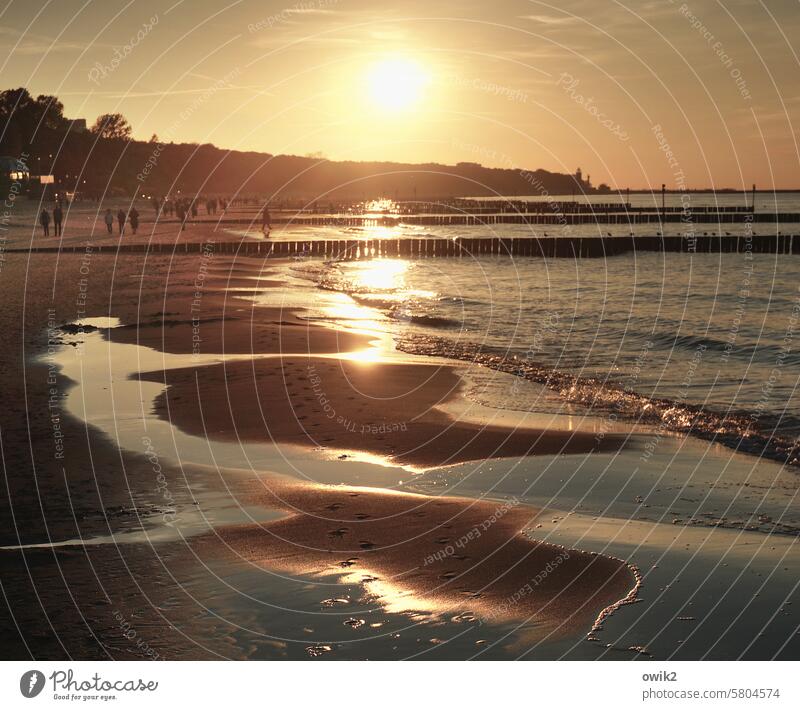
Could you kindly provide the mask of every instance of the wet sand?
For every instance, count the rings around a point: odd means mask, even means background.
[[[227,277],[262,279],[266,271],[259,260],[238,259],[234,266],[214,267],[203,297],[204,316],[201,320],[186,301],[172,301],[161,322],[137,324],[135,328],[113,329],[110,336],[120,342],[136,343],[171,353],[280,354],[280,360],[270,359],[222,363],[142,374],[143,379],[166,384],[167,390],[154,405],[159,415],[188,432],[223,440],[272,441],[314,447],[324,445],[381,456],[401,465],[426,468],[488,458],[560,453],[568,454],[617,450],[625,437],[612,435],[599,439],[591,432],[499,427],[458,421],[438,408],[461,396],[463,385],[457,367],[426,363],[422,358],[410,363],[385,362],[379,353],[365,352],[373,339],[369,336],[315,325],[294,309],[258,306],[236,292],[226,292]]]
[[[603,611],[634,593],[635,575],[621,560],[533,540],[520,532],[536,520],[538,512],[512,502],[473,501],[445,496],[433,497],[344,486],[311,486],[272,477],[255,484],[253,494],[266,505],[287,511],[289,516],[265,525],[246,525],[224,528],[195,540],[194,546],[201,555],[220,550],[260,566],[308,576],[339,575],[361,584],[387,609],[397,611],[425,610],[442,615],[467,614],[486,622],[525,621],[539,637],[588,631]]]
[[[362,334],[342,333],[308,323],[300,314],[264,307],[225,291],[228,282],[225,265],[209,274],[197,307],[198,256],[172,257],[9,254],[1,276],[6,303],[0,324],[13,346],[3,353],[0,376],[8,404],[0,414],[4,466],[11,498],[2,505],[3,544],[16,545],[86,538],[138,528],[149,515],[163,512],[140,508],[141,496],[154,488],[152,463],[143,452],[119,451],[104,434],[58,408],[70,384],[45,362],[31,360],[62,343],[62,324],[94,316],[114,316],[126,327],[112,330],[113,339],[175,353],[191,353],[198,322],[203,354],[313,354],[305,358],[270,358],[172,370],[147,377],[166,379],[170,389],[158,406],[169,404],[169,420],[190,430],[197,427],[199,400],[212,437],[251,436],[312,446],[326,438],[331,447],[366,451],[419,466],[494,456],[593,450],[594,436],[565,432],[505,429],[455,421],[435,407],[460,394],[458,368],[406,363],[363,363],[335,356],[365,348],[371,340]],[[587,633],[601,610],[627,596],[636,584],[631,570],[620,560],[532,541],[520,533],[536,513],[521,507],[496,516],[499,503],[292,483],[259,471],[257,487],[239,492],[266,507],[293,511],[287,518],[262,524],[221,527],[186,546],[164,545],[176,555],[174,573],[190,574],[196,555],[312,576],[329,572],[360,575],[362,584],[390,584],[416,601],[474,613],[490,621],[531,620],[544,633]],[[113,651],[118,628],[107,617],[118,606],[136,610],[160,629],[161,609],[144,588],[118,583],[120,564],[130,578],[145,581],[164,562],[159,547],[97,545],[96,549],[7,551],[0,554],[9,603],[0,617],[4,657],[127,657]],[[308,378],[308,365],[315,367],[327,395],[342,416],[369,426],[367,433],[331,420]],[[202,634],[201,611],[190,598],[169,615],[169,626],[191,625]],[[235,261],[237,285],[250,286],[246,273],[263,275],[260,262]],[[175,506],[192,505],[191,491],[175,487]],[[267,393],[267,420],[253,416],[260,396]],[[184,643],[183,657],[207,657],[196,645]],[[165,461],[162,468],[179,481],[179,466]],[[189,394],[201,382],[198,401]],[[169,638],[166,626],[153,636]],[[446,551],[467,539],[454,555]],[[349,463],[341,461],[343,480]]]
[[[169,386],[154,406],[159,415],[188,432],[222,440],[273,441],[311,447],[326,446],[381,456],[396,464],[422,469],[490,458],[562,453],[569,454],[618,449],[624,437],[609,436],[598,441],[593,433],[535,429],[516,429],[458,421],[436,408],[459,396],[462,385],[455,367],[418,364],[372,363],[311,357],[300,360],[289,355],[278,360],[260,360],[172,370],[142,375],[146,379]]]

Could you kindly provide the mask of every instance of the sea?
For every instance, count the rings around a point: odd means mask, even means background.
[[[463,396],[441,404],[456,416],[494,423],[586,430],[626,437],[620,450],[478,460],[423,471],[330,446],[312,449],[260,440],[232,441],[191,434],[153,411],[152,404],[164,391],[163,383],[139,379],[138,372],[218,363],[221,357],[170,354],[114,340],[107,331],[122,324],[101,320],[80,336],[66,333],[52,360],[72,383],[63,406],[70,415],[96,428],[123,450],[148,453],[159,466],[180,466],[181,477],[169,478],[174,523],[163,523],[164,493],[155,485],[131,491],[135,515],[111,517],[109,535],[86,539],[53,539],[27,551],[57,572],[91,544],[101,560],[155,549],[159,569],[132,568],[162,598],[156,610],[175,617],[175,625],[136,623],[143,636],[166,658],[197,658],[200,648],[217,657],[249,659],[414,659],[800,659],[800,586],[797,580],[800,514],[795,443],[800,431],[800,402],[796,394],[800,365],[800,257],[744,252],[733,254],[632,253],[603,259],[551,259],[497,256],[339,261],[309,256],[262,262],[273,288],[245,287],[240,295],[262,305],[281,305],[316,322],[372,334],[375,345],[363,353],[347,353],[369,367],[370,360],[424,361],[460,369]],[[347,485],[527,505],[533,517],[523,533],[533,539],[622,559],[637,571],[642,584],[633,603],[622,606],[592,630],[542,639],[526,620],[486,625],[459,609],[433,611],[403,590],[371,588],[335,566],[295,576],[206,555],[199,562],[186,540],[224,526],[275,520],[286,513],[269,510],[234,492],[259,476],[282,475],[321,485]],[[274,233],[274,239],[355,233],[349,229],[315,228]],[[398,238],[417,231],[401,223],[396,228],[362,229],[363,238]],[[473,226],[455,229],[453,236],[492,236]],[[217,269],[238,268],[240,258],[220,256]],[[121,645],[115,623],[109,621],[108,647]],[[120,610],[137,603],[133,584],[120,602]],[[87,634],[75,623],[73,643]],[[22,566],[12,572],[26,580],[29,570]],[[451,231],[425,227],[434,237]],[[496,225],[495,234],[520,225]],[[129,654],[146,653],[131,643]]]
[[[415,259],[378,259],[354,261],[298,259],[291,272],[322,290],[344,294],[361,309],[347,308],[332,316],[343,326],[354,327],[364,320],[391,337],[400,351],[476,363],[544,386],[561,407],[565,402],[608,420],[644,424],[718,443],[735,450],[799,466],[800,402],[800,256],[754,253],[750,247],[741,252],[720,254],[640,252],[599,259],[579,259],[494,256]],[[436,237],[522,236],[523,225],[412,228],[400,226],[338,230],[343,237],[398,238],[424,233]],[[525,410],[553,407],[553,398],[536,394],[536,401],[525,401],[531,389],[503,387],[497,393],[487,389],[481,394],[495,407]],[[779,211],[800,210],[800,196],[793,193],[767,197],[757,194],[757,209],[766,208],[769,200],[780,200]],[[716,203],[740,204],[750,196],[722,195]],[[590,236],[592,227],[571,226],[563,228]],[[738,233],[745,225],[722,225],[723,230]],[[702,233],[720,225],[694,225]],[[694,200],[709,205],[708,196],[693,195]],[[777,226],[759,224],[763,234]],[[674,205],[681,197],[668,195]]]

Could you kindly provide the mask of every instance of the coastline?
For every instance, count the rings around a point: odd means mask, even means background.
[[[302,469],[305,463],[320,457],[329,461],[327,471],[338,480],[312,478],[303,484],[281,475],[264,475],[259,468],[236,472],[213,469],[199,471],[159,450],[159,468],[169,482],[173,508],[190,511],[199,501],[205,527],[175,528],[173,539],[161,542],[149,537],[154,527],[164,527],[164,511],[153,505],[154,471],[145,451],[116,447],[112,433],[115,423],[95,423],[92,427],[62,411],[68,476],[57,460],[37,463],[37,475],[51,469],[47,485],[56,491],[67,482],[72,484],[68,497],[48,496],[47,505],[63,504],[62,517],[47,515],[49,529],[36,533],[35,525],[16,526],[25,532],[10,544],[112,536],[121,537],[116,544],[6,552],[0,555],[11,579],[26,579],[21,557],[36,561],[52,588],[53,605],[78,588],[81,602],[64,614],[79,625],[89,619],[93,628],[107,628],[107,603],[82,603],[89,597],[80,558],[94,561],[89,573],[104,580],[97,588],[101,598],[111,589],[122,598],[143,595],[139,605],[145,616],[163,613],[147,591],[125,589],[103,576],[113,569],[117,576],[143,573],[163,576],[164,558],[170,558],[169,578],[194,577],[197,567],[221,565],[233,575],[245,574],[256,591],[266,578],[270,584],[297,584],[299,580],[354,589],[345,617],[338,625],[363,618],[353,614],[353,601],[360,593],[372,600],[371,614],[380,611],[418,623],[435,625],[434,616],[457,617],[493,638],[495,629],[524,627],[513,634],[517,644],[523,638],[535,646],[540,643],[575,644],[585,640],[603,610],[623,599],[641,582],[618,557],[629,558],[612,547],[618,533],[586,537],[586,528],[574,537],[551,530],[549,509],[558,507],[556,500],[542,508],[526,502],[511,506],[498,518],[497,514],[515,494],[478,483],[476,490],[454,489],[452,495],[423,495],[394,490],[393,480],[364,486],[347,479],[347,471],[382,470],[374,465],[381,459],[389,476],[399,463],[432,471],[430,476],[417,476],[420,485],[436,476],[435,460],[391,459],[398,454],[383,442],[360,460],[355,455],[359,441],[352,441],[354,452],[339,460],[343,436],[333,428],[324,451],[315,451],[315,441],[299,443],[288,434],[279,452]],[[159,417],[166,428],[192,429],[188,412],[196,414],[186,389],[193,371],[203,371],[193,384],[208,382],[207,396],[199,395],[225,430],[226,394],[220,390],[219,372],[240,376],[244,389],[232,393],[237,407],[256,401],[244,399],[248,383],[262,381],[261,372],[247,356],[255,349],[264,356],[263,367],[275,367],[280,352],[291,352],[293,366],[334,367],[326,376],[353,382],[351,374],[365,364],[342,356],[372,348],[372,337],[315,326],[297,315],[292,305],[283,310],[256,304],[251,297],[267,283],[274,289],[274,276],[253,261],[238,259],[232,273],[242,291],[227,291],[230,257],[221,255],[216,267],[208,271],[199,321],[205,350],[196,354],[192,349],[192,305],[198,260],[189,256],[173,261],[126,257],[98,257],[93,271],[109,281],[103,287],[96,277],[84,303],[87,316],[110,316],[120,318],[123,326],[105,331],[108,347],[150,348],[148,358],[164,360],[163,370],[147,366],[144,371],[163,374],[143,376],[135,385],[163,390],[164,381],[174,386],[176,376],[186,379],[168,395],[158,394],[169,406]],[[452,428],[451,420],[432,408],[460,397],[458,367],[432,362],[424,367],[413,362],[367,363],[381,369],[380,385],[419,383],[420,368],[434,370],[435,399],[410,401],[395,410],[409,419],[422,418],[427,431]],[[170,633],[154,640],[151,647],[171,656],[192,657],[237,657],[241,651],[226,632],[204,650],[193,641],[182,645]],[[205,507],[210,498],[198,494],[199,479],[246,510],[250,518],[215,522]],[[46,351],[47,344],[32,330],[48,323],[46,298],[28,313],[26,350]],[[523,460],[549,469],[560,459],[563,470],[578,465],[576,451],[559,458],[557,448]],[[79,296],[81,258],[61,256],[59,268]],[[197,613],[168,602],[170,626],[197,622]],[[197,636],[208,640],[231,625],[232,617],[197,625]],[[35,361],[26,368],[29,377],[41,371],[42,381],[30,395],[47,401],[47,367]],[[28,407],[39,420],[38,440],[53,436],[47,408]],[[45,255],[25,257],[36,262],[34,284],[40,291],[51,263]],[[3,426],[4,447],[9,450],[7,434],[16,428],[22,443],[30,433],[7,413]],[[237,435],[214,430],[212,438],[226,446],[244,446]],[[301,645],[300,653],[314,656],[321,646],[341,647],[325,636],[317,643]],[[481,457],[497,451],[497,439],[478,436]],[[301,385],[297,378],[287,378],[307,397],[319,404],[310,382]],[[297,424],[273,405],[271,425]],[[616,447],[585,459],[600,462],[615,457]],[[36,498],[31,499],[28,514],[32,522],[40,515]],[[59,284],[60,303],[72,303],[68,288]],[[519,532],[526,528],[548,540],[540,543]],[[21,292],[25,294],[24,259],[19,258]],[[9,386],[25,387],[16,374],[7,375]],[[468,420],[468,440],[483,429]],[[81,348],[68,338],[62,338],[67,352]],[[64,648],[55,643],[47,654],[57,658]],[[370,432],[391,443],[393,432]],[[60,308],[58,322],[76,320]],[[362,420],[373,422],[374,411],[367,408]],[[510,428],[494,427],[487,430],[494,436]],[[479,582],[487,578],[497,580],[482,590]],[[3,627],[13,633],[13,620],[3,620]],[[116,649],[109,653],[123,657],[132,651]],[[59,596],[58,575],[67,575]],[[258,274],[263,282],[250,284],[249,276]],[[146,279],[136,272],[147,261]],[[72,385],[59,382],[62,397]],[[346,395],[339,407],[354,406]],[[125,531],[140,542],[126,542]],[[566,549],[570,556],[554,566]],[[103,496],[90,500],[98,486]],[[87,336],[97,340],[101,333],[89,332]],[[494,515],[495,519],[486,530],[481,529]],[[93,421],[92,412],[86,410],[86,421]],[[151,510],[142,505],[142,498],[148,499]],[[309,429],[313,418],[301,421]],[[292,458],[305,449],[305,458]],[[616,615],[602,624],[615,624]],[[402,541],[413,537],[414,546]],[[544,580],[539,576],[551,565]],[[527,449],[511,456],[523,457]],[[102,370],[92,374],[103,379]],[[28,624],[41,627],[42,620]],[[649,573],[642,570],[646,585]],[[542,595],[531,594],[525,585]],[[495,500],[485,499],[487,490]],[[171,579],[164,579],[165,592]]]
[[[142,283],[153,283],[153,272],[140,280],[134,266],[143,267],[143,260],[119,259],[111,272],[114,280],[100,292],[96,278],[92,295],[80,295],[81,258],[62,256],[56,277],[74,285],[75,296],[85,307],[87,316],[104,314],[119,318],[123,326],[112,330],[112,338],[179,353],[191,350],[191,325],[184,319],[191,313],[192,285],[184,273],[179,279],[172,266],[164,288],[144,290]],[[371,489],[358,494],[369,518],[349,521],[349,526],[360,526],[370,538],[376,538],[369,546],[370,564],[382,574],[393,576],[414,557],[430,557],[448,543],[434,540],[459,540],[490,517],[494,507],[488,502],[418,496],[428,506],[443,507],[449,521],[427,522],[424,516],[416,516],[418,505],[408,507],[407,501],[417,498],[391,491],[382,492]],[[335,353],[365,346],[369,340],[363,336],[338,332],[297,320],[296,316],[270,309],[254,310],[249,302],[225,293],[228,279],[212,274],[204,286],[202,327],[204,347],[229,353],[280,352],[290,344],[292,350],[314,352],[336,349]],[[66,511],[60,516],[48,512],[47,529],[36,535],[30,522],[35,520],[37,501],[30,501],[24,533],[6,540],[12,547],[119,533],[106,515],[111,508],[120,510],[120,520],[131,510],[133,519],[140,518],[143,511],[132,504],[133,490],[138,484],[132,473],[137,465],[152,476],[152,467],[141,453],[115,449],[112,443],[98,438],[94,428],[73,420],[67,412],[60,412],[60,425],[64,441],[63,448],[72,479],[74,470],[88,469],[87,476],[97,479],[97,470],[90,465],[118,457],[125,467],[127,486],[107,482],[120,502],[116,507],[108,505],[116,496],[103,490],[101,514],[95,517],[82,510],[76,520],[75,509],[84,507],[81,496],[69,496],[71,517]],[[524,583],[560,554],[560,548],[530,541],[517,533],[536,512],[508,514],[502,522],[484,531],[474,553],[479,560],[491,550],[506,549],[493,564],[466,565],[466,560],[448,560],[457,563],[458,571],[440,569],[445,560],[429,565],[430,574],[418,575],[414,583],[406,581],[414,595],[436,597],[457,609],[464,591],[453,591],[450,579],[460,579],[459,584],[478,588],[481,579],[500,578],[481,594],[486,597],[478,605],[485,614],[490,612],[487,600],[501,600],[514,595]],[[585,633],[602,610],[626,595],[633,585],[632,578],[624,564],[576,551],[556,574],[547,581],[547,604],[558,611],[541,615],[557,626],[565,624],[573,631],[581,626]],[[289,543],[290,547],[328,549],[331,541],[329,530],[341,528],[347,520],[334,514],[330,520],[320,520],[311,511],[315,507],[339,509],[342,490],[328,486],[287,486],[282,489],[296,511],[294,517],[266,524],[278,526],[274,530],[303,530],[302,535]],[[529,453],[530,442],[499,427],[483,429],[471,424],[457,429],[457,450],[466,444],[470,456],[491,454],[492,450]],[[269,549],[270,530],[234,526],[209,533],[244,550],[257,550],[262,563],[271,556],[273,566],[282,566],[286,548]],[[428,375],[422,365],[392,365],[379,379],[390,386],[406,387],[410,382],[419,389],[419,377]],[[26,313],[34,324],[72,322],[74,318],[55,315],[48,307],[46,297],[35,302],[26,297]],[[458,376],[451,368],[430,367],[436,371],[436,399],[453,397],[458,390]],[[418,446],[420,436],[434,435],[454,429],[447,416],[427,414],[430,418],[415,440]],[[425,546],[411,545],[400,554],[394,544],[381,542],[410,529],[416,530],[414,538],[427,535]],[[409,418],[424,418],[436,401],[424,399],[410,403],[406,413]],[[30,255],[26,261],[33,262],[38,286],[52,264],[46,257]],[[294,571],[312,569],[323,562],[319,552],[309,552],[307,560],[289,566]],[[19,529],[27,507],[15,500],[14,510],[7,513],[18,522],[6,529]],[[513,615],[531,616],[534,612],[533,597],[518,605]],[[335,537],[337,553],[347,553],[352,542],[347,534]],[[47,485],[56,488],[61,459],[53,458],[50,462],[53,472]],[[91,459],[79,452],[73,442],[84,438],[91,449]],[[36,361],[26,369],[27,374],[42,369],[44,384],[48,383],[47,367]],[[265,507],[277,508],[275,498],[260,496]],[[98,265],[110,260],[95,256],[94,271],[108,273]],[[43,344],[39,335],[26,344],[41,350]],[[581,610],[572,623],[566,609],[574,607]],[[56,288],[63,302],[68,291],[59,283]],[[6,564],[12,555],[24,554],[21,550],[3,553]],[[29,296],[29,290],[21,283],[14,291]],[[568,441],[559,438],[556,443],[543,445],[562,448]],[[4,425],[4,444],[9,448],[9,427]],[[61,381],[59,393],[61,397],[71,385]],[[251,366],[247,360],[226,365],[232,367]],[[80,486],[85,494],[93,486],[88,481]],[[324,368],[328,362],[317,359],[314,366]],[[520,570],[504,577],[502,572],[510,568]],[[12,264],[10,271],[24,269],[23,264]],[[48,430],[48,418],[43,412],[43,429]],[[477,437],[479,443],[470,448],[469,439]],[[197,265],[187,258],[186,265],[190,270]],[[446,535],[439,529],[442,524],[449,527]],[[172,415],[180,414],[172,402]],[[380,453],[388,454],[390,449],[380,447]],[[246,315],[246,320],[236,320],[237,315]],[[382,555],[382,548],[395,551]],[[39,396],[50,395],[48,387]],[[40,433],[42,440],[52,434]],[[144,325],[140,328],[129,327],[139,323]],[[559,590],[564,598],[557,602]],[[68,487],[79,481],[67,481]],[[26,554],[42,555],[32,550]],[[57,521],[64,520],[60,530]],[[170,478],[178,478],[175,470]],[[356,547],[365,553],[359,542]],[[582,574],[588,581],[579,581]],[[253,338],[254,331],[262,336]]]

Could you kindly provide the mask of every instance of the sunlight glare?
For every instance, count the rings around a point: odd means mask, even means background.
[[[396,259],[376,259],[359,266],[355,274],[356,283],[362,288],[385,290],[395,290],[405,285],[404,277],[409,265],[407,261]]]
[[[369,93],[373,101],[379,108],[389,111],[396,111],[409,108],[418,102],[421,97],[423,90],[430,80],[429,76],[418,62],[410,59],[397,57],[383,60],[373,65],[368,76]]]

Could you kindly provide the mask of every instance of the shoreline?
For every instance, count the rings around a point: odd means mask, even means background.
[[[462,619],[492,639],[499,629],[523,627],[514,632],[515,643],[547,644],[556,649],[595,637],[591,629],[601,620],[604,626],[622,624],[624,615],[601,619],[605,610],[621,601],[643,581],[650,586],[650,571],[640,566],[642,580],[616,557],[631,558],[611,546],[615,537],[593,536],[588,544],[580,544],[585,532],[571,538],[569,533],[561,544],[548,519],[554,507],[526,504],[502,514],[484,531],[481,526],[501,509],[504,501],[514,501],[513,495],[476,480],[475,491],[454,489],[454,495],[442,496],[435,493],[421,497],[425,506],[418,506],[419,495],[383,488],[376,482],[365,488],[344,480],[314,479],[320,467],[309,466],[311,484],[302,484],[280,475],[254,475],[260,465],[242,472],[224,472],[212,468],[199,473],[180,463],[180,450],[157,449],[178,510],[190,510],[199,502],[200,523],[207,527],[204,534],[199,526],[186,527],[187,539],[179,527],[177,541],[148,543],[158,559],[160,554],[176,555],[170,574],[194,576],[198,565],[222,565],[233,574],[246,574],[254,592],[267,580],[269,586],[310,584],[362,590],[353,594],[349,606],[342,606],[340,626],[353,616],[356,596],[364,595],[389,617],[416,619],[413,607],[430,602],[415,623],[436,624],[437,613]],[[133,266],[143,261],[121,260],[126,272],[117,274],[121,286],[110,289],[104,296],[93,290],[86,311],[92,315],[118,315],[124,326],[111,329],[105,347],[125,347],[136,353],[137,329],[141,343],[168,351],[148,350],[150,359],[175,357],[164,365],[169,373],[179,371],[177,358],[184,356],[191,362],[186,343],[192,332],[183,321],[192,315],[193,276],[198,262],[188,257],[171,266],[165,261],[145,279],[137,279]],[[209,367],[241,369],[251,341],[265,351],[275,348],[267,333],[271,327],[285,334],[278,338],[308,351],[306,361],[337,363],[338,358],[374,339],[355,333],[350,340],[321,335],[307,320],[288,315],[291,305],[282,313],[227,292],[227,267],[209,274],[208,283],[216,285],[203,293],[201,327],[207,329],[209,349],[223,349],[232,357]],[[124,497],[119,517],[111,517],[112,499],[105,490],[99,516],[85,515],[92,507],[74,490],[70,499],[82,516],[74,525],[70,516],[64,517],[64,529],[79,527],[69,538],[84,537],[104,533],[118,536],[122,530],[135,529],[137,521],[146,526],[160,525],[160,512],[155,508],[147,519],[140,492],[153,487],[153,465],[130,447],[117,451],[113,438],[101,433],[105,429],[113,432],[113,421],[88,425],[64,412],[69,478],[93,456],[100,462],[106,455],[109,468],[108,490]],[[119,562],[111,564],[109,556],[131,561],[135,569],[145,569],[141,544],[123,544],[124,538],[116,545],[97,545],[86,553],[100,569],[119,569]],[[295,458],[302,449],[289,445],[284,455],[302,469],[313,461],[325,460],[325,471],[377,469],[374,463],[331,459],[307,448],[301,457]],[[198,480],[208,483],[219,501],[228,498],[253,518],[250,523],[210,516],[212,499],[197,488]],[[75,549],[0,552],[0,560],[6,569],[12,559],[28,556],[41,562],[54,557],[62,569],[72,569]],[[427,367],[444,373],[436,384],[444,394],[454,390],[454,373],[430,363]],[[564,549],[569,553],[569,567],[559,564],[536,584],[532,583],[550,563],[551,568]],[[499,571],[511,571],[484,591],[476,585]],[[520,460],[551,467],[558,457],[545,456]],[[315,350],[330,348],[340,342],[347,345],[319,361]],[[186,611],[177,607],[169,623],[187,624]],[[102,606],[95,611],[82,610],[87,619],[106,621]],[[297,612],[311,613],[306,601],[293,603],[289,596],[286,603]],[[91,444],[91,453],[78,455],[76,435]],[[85,580],[76,573],[70,585],[85,595]],[[105,373],[88,360],[84,365],[102,382]],[[47,540],[28,529],[20,542]],[[171,402],[172,412],[182,417],[175,407],[190,408],[183,399]],[[397,576],[415,567],[421,567],[418,578]],[[159,387],[144,379],[130,383],[132,387]],[[236,279],[248,281],[240,263],[234,269]],[[543,544],[518,531],[533,529],[535,537],[549,540]],[[138,594],[137,590],[126,590],[113,585],[115,595]],[[579,457],[565,457],[561,467],[566,471]],[[702,531],[680,533],[688,539],[701,539]],[[216,445],[222,455],[239,442]],[[333,636],[327,632],[308,648],[314,648]],[[51,485],[57,490],[61,470],[55,469]],[[217,264],[241,262],[224,254]],[[181,651],[184,658],[202,654],[188,648]],[[158,650],[175,643],[167,634]],[[421,541],[411,545],[401,543],[409,536]],[[394,363],[390,365],[408,371],[409,363]],[[339,608],[335,591],[333,598],[331,614]],[[357,367],[358,361],[344,360],[346,368]],[[278,355],[273,351],[264,361],[274,363]],[[477,529],[482,535],[469,541],[469,533]],[[119,478],[119,462],[124,462],[125,477]],[[577,547],[604,553],[573,552]],[[267,511],[281,510],[281,517],[267,515]],[[485,592],[477,599],[462,593]],[[565,511],[576,505],[564,498]],[[17,579],[16,563],[12,564],[12,579]],[[487,492],[499,500],[494,502],[485,498]],[[611,454],[600,455],[597,466]],[[152,507],[154,495],[144,496]],[[66,353],[81,349],[68,347],[65,340]],[[233,645],[224,653],[237,654]],[[541,593],[537,598],[525,585]],[[80,259],[72,257],[77,272]],[[126,410],[121,406],[120,415],[126,420]],[[141,331],[130,324],[143,323]],[[219,409],[226,401],[214,401]],[[45,347],[39,336],[37,348]],[[213,352],[202,355],[213,360]],[[262,269],[244,268],[254,273]],[[99,332],[89,335],[99,340]],[[90,482],[83,496],[93,487]],[[50,656],[59,655],[54,647]],[[456,555],[472,558],[459,560]],[[64,267],[71,257],[64,257]]]
[[[284,485],[281,489],[295,510],[294,515],[251,527],[238,525],[215,527],[211,533],[193,538],[192,548],[239,560],[248,550],[268,567],[281,569],[287,555],[303,550],[303,563],[286,567],[286,572],[307,574],[328,571],[327,553],[346,555],[332,566],[349,561],[356,549],[369,558],[370,568],[382,576],[395,577],[421,554],[431,559],[451,539],[460,540],[492,518],[493,506],[485,501],[421,496],[371,488],[346,492],[341,487]],[[416,602],[430,596],[446,607],[466,610],[464,589],[452,590],[454,584],[478,586],[482,579],[488,588],[467,601],[469,606],[491,616],[493,607],[516,594],[560,555],[563,549],[531,540],[519,532],[536,513],[512,513],[481,531],[481,537],[470,542],[479,563],[468,564],[466,559],[433,560],[426,574],[418,572],[413,581],[405,580],[406,592]],[[534,616],[552,632],[560,627],[588,632],[601,612],[625,597],[635,585],[635,579],[623,562],[573,550],[541,585],[538,595],[528,594],[510,610],[495,614],[497,622]],[[253,333],[277,330],[279,345],[292,344],[292,348],[316,353],[337,346],[334,357],[367,344],[373,339],[311,324],[296,315],[257,306],[227,291],[227,279],[211,268],[203,296],[201,325],[206,347],[243,355],[254,348]],[[391,364],[378,374],[381,383],[423,391],[430,385],[435,388],[435,398],[409,401],[406,413],[409,420],[427,417],[423,433],[459,432],[458,449],[478,435],[477,451],[482,457],[496,448],[526,454],[531,450],[529,431],[522,434],[496,427],[482,429],[472,424],[457,427],[446,414],[430,414],[438,400],[457,396],[460,378],[451,367]],[[191,337],[192,300],[186,295],[186,278],[167,280],[179,286],[148,297],[146,308],[137,302],[136,310],[108,308],[104,311],[121,319],[122,325],[108,331],[111,342],[144,345],[175,353],[187,352]],[[350,492],[360,497],[360,520],[336,513]],[[422,548],[418,542],[399,552],[396,537],[415,529],[414,539],[429,538]],[[348,360],[314,360],[316,368],[351,366]],[[289,547],[269,547],[275,531],[292,531],[284,537]],[[423,501],[429,509],[443,508],[430,519],[407,501]],[[257,503],[268,509],[283,508],[274,497],[260,495]],[[559,438],[543,450],[554,453],[575,437],[573,432],[568,439]],[[255,360],[222,362],[224,368],[254,367]],[[351,542],[349,532],[330,538],[329,531],[353,527],[357,539]],[[266,338],[255,350],[280,352],[273,339],[271,348]],[[333,508],[325,521],[314,512],[315,507]],[[234,545],[234,552],[207,542],[211,539]],[[260,476],[261,485],[275,485],[275,478]],[[360,565],[348,563],[348,574],[355,574]],[[338,448],[343,443],[339,435],[332,444]],[[125,458],[136,452],[122,451],[118,454]],[[431,384],[428,371],[437,373]],[[242,278],[240,265],[235,278]],[[179,414],[173,401],[172,414]],[[388,535],[394,542],[381,542]]]
[[[277,309],[251,305],[259,315],[243,323],[229,314],[213,322],[210,340],[203,331],[203,343],[208,355],[247,352],[240,340],[255,327],[278,329],[283,346],[290,342],[292,351],[306,349],[306,361],[280,360],[282,374],[277,373],[275,360],[258,358],[139,374],[140,378],[166,387],[156,400],[155,414],[193,435],[237,441],[262,438],[314,448],[324,441],[336,450],[360,450],[389,457],[389,462],[429,467],[496,456],[587,452],[617,449],[623,438],[609,436],[599,448],[591,432],[550,432],[460,423],[435,408],[459,396],[462,384],[456,369],[447,365],[349,361],[351,343],[363,346],[375,339],[311,323],[295,310],[288,317]],[[319,574],[331,567],[352,567],[349,576],[360,568],[355,555],[329,565],[329,554],[366,552],[371,570],[393,577],[414,567],[414,557],[420,556],[418,545],[399,555],[395,544],[386,545],[362,539],[350,549],[350,525],[372,539],[420,528],[420,511],[395,511],[410,495],[372,489],[358,489],[362,509],[357,520],[336,517],[332,512],[344,508],[342,487],[280,485],[281,495],[265,494],[266,507],[292,510],[292,516],[263,525],[220,528],[196,541],[205,550],[213,537],[231,554],[297,574]],[[482,578],[498,589],[478,592],[470,603],[486,612],[504,598],[513,598],[530,581],[529,567],[548,568],[552,559],[571,559],[552,546],[531,540],[520,532],[536,514],[510,516],[476,548],[481,556],[496,554],[501,562],[489,575],[476,564],[463,572],[441,571],[445,579],[465,577],[473,587]],[[639,583],[623,563],[573,550],[571,561],[552,577],[547,606],[566,595],[558,609],[572,611],[556,625],[575,629],[582,622],[585,627],[637,589]],[[453,534],[458,540],[479,527],[478,515],[489,519],[489,504],[478,500],[419,497],[431,505],[448,504],[463,520]],[[447,581],[431,582],[441,560],[436,560],[428,575],[417,572],[405,591],[415,597],[439,596],[454,608],[462,608],[464,590],[445,592]],[[324,393],[341,395],[327,412],[322,401],[327,395],[312,392],[304,397],[320,404],[307,423],[294,428],[305,415],[296,416],[299,387],[303,388],[302,366],[311,377],[326,380]],[[162,330],[161,351],[183,353],[189,333],[185,326],[171,324]],[[277,375],[286,396],[279,404],[274,396],[264,398],[267,407],[249,399],[257,384]],[[350,425],[359,417],[373,423],[381,418],[389,398],[393,414],[403,422],[373,424],[359,431]],[[507,617],[539,614],[553,624],[554,620],[535,608],[542,594],[532,596]],[[112,341],[123,331],[122,342],[135,343],[141,333],[114,328],[107,334]],[[332,513],[323,521],[313,510],[318,497],[335,501],[325,506]],[[334,333],[338,351],[324,353],[326,342],[315,333]],[[225,293],[226,308],[232,299],[234,313],[248,315],[236,294]],[[235,419],[238,412],[254,413],[267,425],[263,432],[255,421]],[[411,429],[408,444],[414,456],[395,452]],[[435,456],[422,439],[428,436],[438,439]],[[304,321],[303,342],[298,347],[295,329]],[[318,439],[301,440],[316,423]],[[237,406],[203,406],[203,401],[220,403],[226,399]],[[438,548],[449,544],[449,536],[439,534]],[[451,446],[450,460],[441,457],[443,445]],[[260,277],[264,270],[255,264],[251,275]],[[303,559],[287,565],[284,559],[299,555]],[[578,622],[568,618],[586,607]],[[265,477],[264,486],[276,485],[274,477]],[[247,269],[240,265],[234,270],[239,278]],[[360,403],[355,412],[348,405],[349,400]],[[380,391],[369,391],[373,383],[381,383]],[[386,444],[363,446],[374,439]],[[329,428],[322,426],[324,418],[333,422]],[[437,552],[429,549],[425,556],[431,559]],[[197,391],[199,400],[192,401],[192,389]],[[148,336],[147,346],[157,342]],[[258,355],[273,353],[270,347]]]

